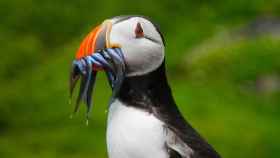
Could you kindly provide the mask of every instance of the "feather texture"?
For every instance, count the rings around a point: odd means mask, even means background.
[[[164,63],[156,70],[146,75],[130,77],[125,78],[121,87],[120,92],[117,96],[125,105],[141,110],[151,113],[162,122],[167,130],[167,134],[169,138],[166,143],[168,149],[172,155],[181,155],[182,158],[220,158],[219,154],[215,151],[213,147],[208,144],[205,139],[201,137],[198,133],[184,118],[178,109],[173,98],[170,87],[169,87],[165,73],[165,67]]]

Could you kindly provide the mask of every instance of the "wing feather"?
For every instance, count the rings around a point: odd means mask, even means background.
[[[167,127],[165,127],[166,131],[166,145],[168,149],[168,152],[170,156],[170,158],[192,158],[193,152],[193,150],[180,138],[171,130]]]

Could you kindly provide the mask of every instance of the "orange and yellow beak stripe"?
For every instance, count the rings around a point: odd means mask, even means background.
[[[76,53],[76,59],[80,59],[84,57],[92,54],[95,49],[96,40],[101,30],[100,25],[95,28],[84,38],[82,43],[81,43],[79,48],[77,52]]]
[[[82,58],[90,55],[99,49],[110,48],[117,47],[121,47],[117,44],[111,44],[109,40],[110,33],[112,28],[112,23],[109,21],[111,20],[106,20],[100,25],[99,25],[92,30],[83,40],[77,52],[76,53],[76,59],[78,60]]]

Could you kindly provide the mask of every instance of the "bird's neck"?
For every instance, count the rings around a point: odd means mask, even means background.
[[[165,71],[165,62],[163,62],[161,66],[152,72],[148,73],[149,74],[139,76],[127,77],[124,80],[119,92],[116,97],[126,104],[128,106],[132,106],[145,110],[151,110],[155,106],[159,106],[167,104],[175,104],[171,92],[167,79]]]

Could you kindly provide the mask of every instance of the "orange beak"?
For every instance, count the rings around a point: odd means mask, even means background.
[[[83,40],[76,54],[75,59],[73,62],[71,71],[70,76],[70,98],[71,98],[73,91],[78,80],[81,78],[79,95],[78,95],[75,108],[75,113],[78,109],[81,101],[85,102],[87,106],[87,118],[92,105],[92,93],[95,82],[97,71],[104,70],[107,75],[110,85],[113,90],[113,94],[117,93],[125,76],[125,68],[124,57],[120,45],[110,43],[109,39],[110,32],[112,27],[112,23],[108,20],[100,25],[93,29]]]
[[[80,59],[84,57],[92,54],[95,50],[96,44],[96,40],[99,34],[101,29],[100,30],[100,26],[95,27],[86,37],[85,37],[80,45],[80,46],[77,52],[76,53],[76,59]]]
[[[85,37],[80,45],[80,46],[76,53],[76,57],[74,57],[78,60],[84,57],[91,55],[99,50],[101,50],[105,48],[110,48],[109,36],[111,29],[112,25],[110,21],[106,20],[100,25],[99,25],[96,27]]]

